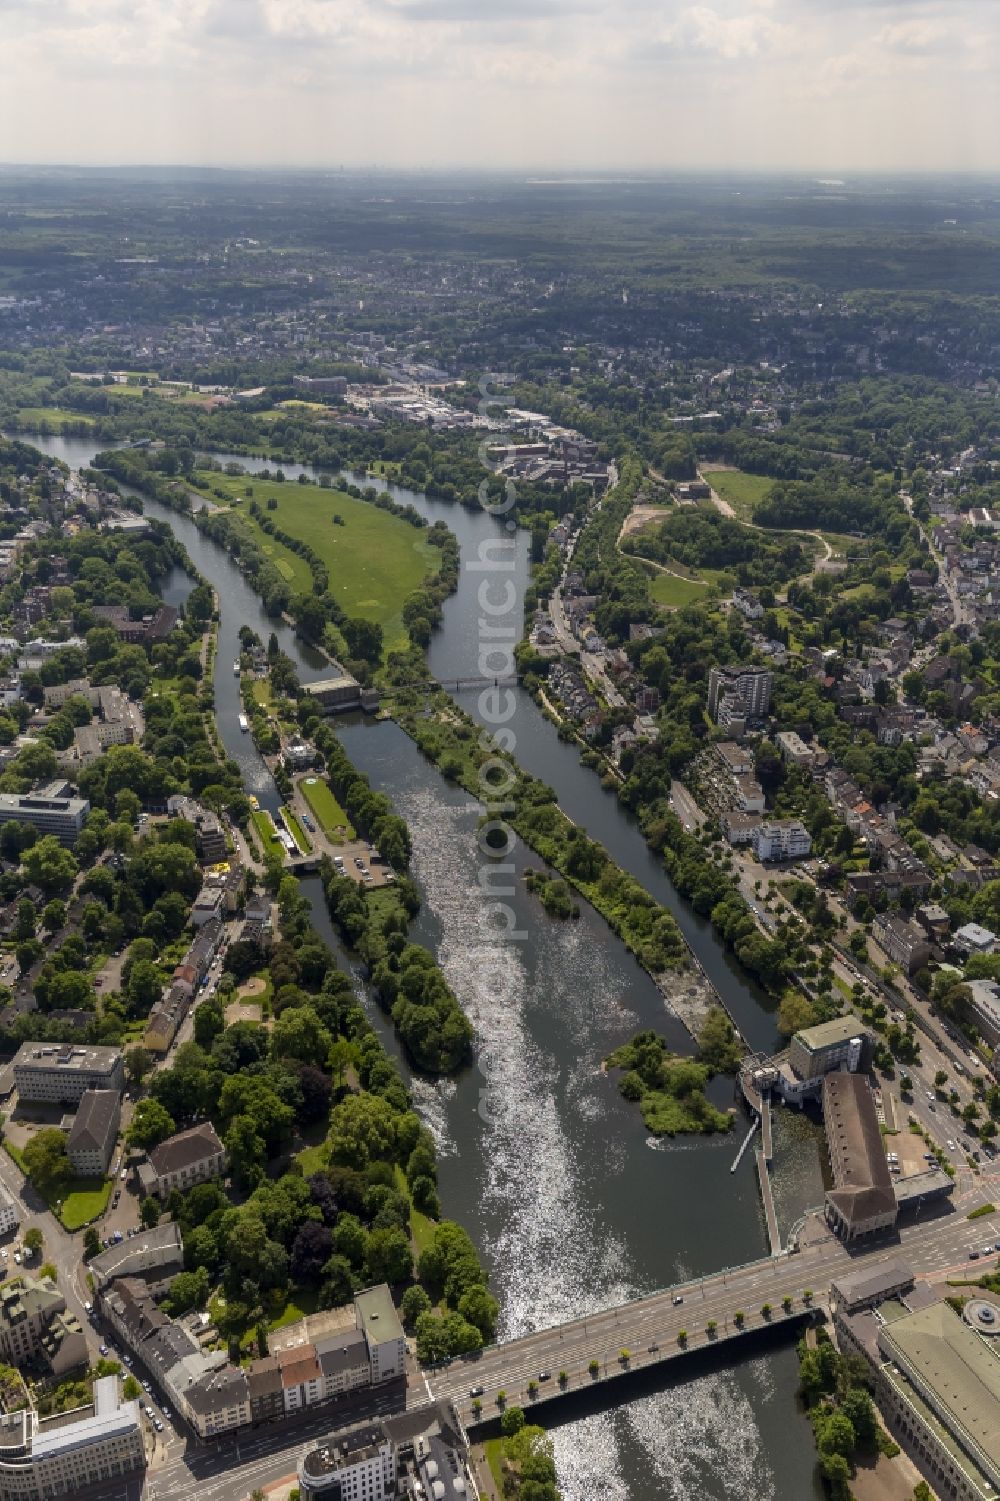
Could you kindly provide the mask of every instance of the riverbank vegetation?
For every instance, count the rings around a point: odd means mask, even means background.
[[[556,1473],[552,1441],[541,1426],[527,1423],[524,1411],[518,1407],[507,1407],[501,1417],[501,1437],[486,1440],[485,1449],[488,1464],[499,1494],[509,1501],[557,1501]]]
[[[321,871],[329,915],[346,943],[360,955],[370,976],[374,998],[391,1017],[400,1038],[417,1067],[432,1074],[452,1073],[471,1058],[473,1030],[432,954],[422,945],[406,941],[409,923],[419,906],[419,897],[412,882],[399,880],[391,888],[368,892],[352,876],[338,875],[331,862],[324,860]]]
[[[427,1315],[426,1344],[450,1354],[475,1348],[493,1335],[497,1310],[473,1244],[459,1226],[440,1220],[434,1141],[413,1110],[407,1090],[358,1002],[350,976],[339,971],[309,920],[309,905],[293,876],[285,875],[279,883],[280,936],[261,967],[272,989],[273,1027],[242,1020],[226,1026],[223,1004],[216,996],[201,1003],[195,1014],[195,1041],[180,1045],[170,1066],[151,1077],[148,1092],[175,1129],[207,1115],[225,1142],[234,1179],[245,1197],[237,1207],[215,1183],[172,1194],[168,1206],[184,1234],[185,1270],[174,1279],[168,1295],[174,1313],[210,1307],[221,1341],[238,1350],[305,1311],[342,1305],[359,1287],[387,1280],[408,1307]]]
[[[707,1099],[705,1089],[713,1071],[707,1063],[671,1053],[665,1040],[647,1029],[612,1053],[605,1062],[608,1070],[623,1070],[618,1089],[624,1098],[639,1105],[645,1126],[653,1135],[708,1134],[731,1130],[733,1114],[717,1110]]]
[[[449,779],[458,782],[478,800],[489,799],[489,780],[499,762],[509,768],[509,783],[499,801],[513,810],[504,816],[512,829],[592,905],[648,971],[655,975],[686,965],[688,948],[672,915],[651,897],[641,884],[617,866],[600,844],[592,840],[559,809],[553,790],[523,771],[442,692],[430,690],[427,694],[399,693],[395,701],[395,717],[424,753]],[[485,785],[479,777],[488,760],[491,764]]]
[[[815,1329],[815,1343],[801,1340],[798,1346],[800,1393],[806,1403],[815,1438],[821,1472],[835,1501],[849,1501],[851,1480],[856,1459],[881,1453],[891,1457],[899,1453],[899,1448],[880,1426],[871,1394],[873,1376],[867,1361],[855,1353],[840,1354],[824,1328]]]

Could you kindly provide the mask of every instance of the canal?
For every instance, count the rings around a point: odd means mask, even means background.
[[[641,1027],[657,1027],[680,1047],[686,1043],[650,979],[586,904],[577,923],[550,921],[519,878],[532,853],[515,850],[511,903],[518,935],[503,942],[484,922],[477,806],[464,792],[447,784],[396,725],[358,718],[337,725],[351,760],[391,795],[413,830],[416,875],[425,896],[416,934],[433,948],[477,1031],[477,1064],[458,1079],[438,1084],[413,1076],[414,1097],[439,1142],[442,1203],[480,1245],[501,1305],[501,1336],[519,1333],[763,1254],[767,1246],[751,1155],[732,1176],[737,1137],[654,1143],[600,1067],[602,1056]],[[685,1387],[652,1392],[611,1411],[562,1426],[553,1432],[560,1482],[567,1501],[594,1496],[649,1501],[734,1501],[750,1496],[799,1501],[819,1495],[809,1425],[795,1406],[795,1351],[786,1347]],[[751,1042],[766,1048],[774,1038],[773,1016],[707,927],[681,902],[635,826],[524,693],[519,692],[513,725],[518,760],[555,789],[561,805],[673,912]],[[323,674],[323,660],[270,619],[230,558],[187,518],[145,501],[148,512],[166,521],[219,595],[222,614],[215,686],[220,735],[264,805],[277,806],[277,792],[251,741],[238,729],[238,685],[232,671],[240,625],[248,624],[265,639],[273,628],[305,681]],[[784,1228],[823,1196],[817,1136],[801,1116],[776,1119],[777,1201]],[[479,575],[464,570],[431,649],[431,669],[442,680],[476,673]],[[466,561],[498,526],[491,518],[388,486],[392,494],[454,529]],[[45,438],[37,446],[79,468],[94,450],[85,439]],[[315,878],[304,883],[319,930],[345,964]],[[518,537],[516,575],[520,600],[528,573],[526,538]],[[717,1082],[717,1103],[731,1101],[730,1081]],[[475,715],[478,695],[462,692],[461,704]]]

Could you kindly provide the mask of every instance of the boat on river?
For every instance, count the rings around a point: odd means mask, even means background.
[[[241,712],[238,716],[238,721],[241,731],[245,733],[249,730],[249,723],[246,715]]]
[[[241,673],[241,664],[238,658],[233,664],[234,676],[239,677]]]

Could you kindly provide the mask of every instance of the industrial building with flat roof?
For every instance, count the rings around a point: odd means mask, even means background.
[[[792,1039],[789,1052],[789,1061],[796,1075],[802,1079],[814,1079],[841,1067],[855,1072],[865,1061],[868,1039],[864,1026],[855,1015],[846,1015],[796,1032]]]

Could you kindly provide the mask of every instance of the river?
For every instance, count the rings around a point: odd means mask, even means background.
[[[648,976],[586,903],[576,924],[550,921],[519,878],[532,853],[515,850],[511,905],[521,937],[502,942],[484,925],[476,803],[443,780],[397,725],[356,718],[337,725],[351,760],[392,797],[413,830],[416,875],[425,896],[416,935],[432,946],[477,1031],[478,1064],[453,1082],[410,1079],[416,1101],[438,1141],[444,1211],[465,1224],[484,1255],[501,1308],[501,1336],[515,1334],[764,1254],[767,1243],[751,1155],[730,1175],[737,1138],[653,1142],[600,1067],[601,1057],[640,1027],[658,1027],[680,1048],[686,1041]],[[561,1488],[568,1501],[602,1495],[617,1501],[740,1501],[749,1496],[798,1501],[820,1496],[808,1423],[795,1405],[796,1360],[788,1346],[679,1388],[653,1389],[612,1411],[562,1425],[553,1432]],[[772,1011],[729,958],[711,930],[678,897],[636,827],[524,693],[519,693],[513,725],[518,760],[556,789],[560,804],[673,912],[752,1044],[767,1048],[775,1036]],[[272,780],[250,741],[237,727],[238,686],[232,670],[240,624],[250,624],[264,639],[273,628],[305,680],[323,673],[323,661],[267,616],[231,559],[187,518],[146,501],[147,511],[168,522],[222,602],[215,696],[222,740],[265,806],[278,805]],[[776,1198],[784,1227],[823,1196],[817,1133],[802,1117],[776,1116]],[[479,576],[464,569],[430,653],[431,670],[443,680],[476,673]],[[488,517],[386,485],[433,521],[441,516],[458,536],[465,562],[501,525]],[[94,453],[88,440],[53,437],[35,441],[43,450],[80,468]],[[345,964],[315,878],[304,883],[319,930]],[[528,577],[527,538],[518,534],[515,575],[519,600]],[[714,1086],[720,1106],[731,1101],[731,1083]],[[477,694],[464,691],[461,704],[476,714]],[[373,1020],[386,1038],[385,1020],[373,1009]]]

